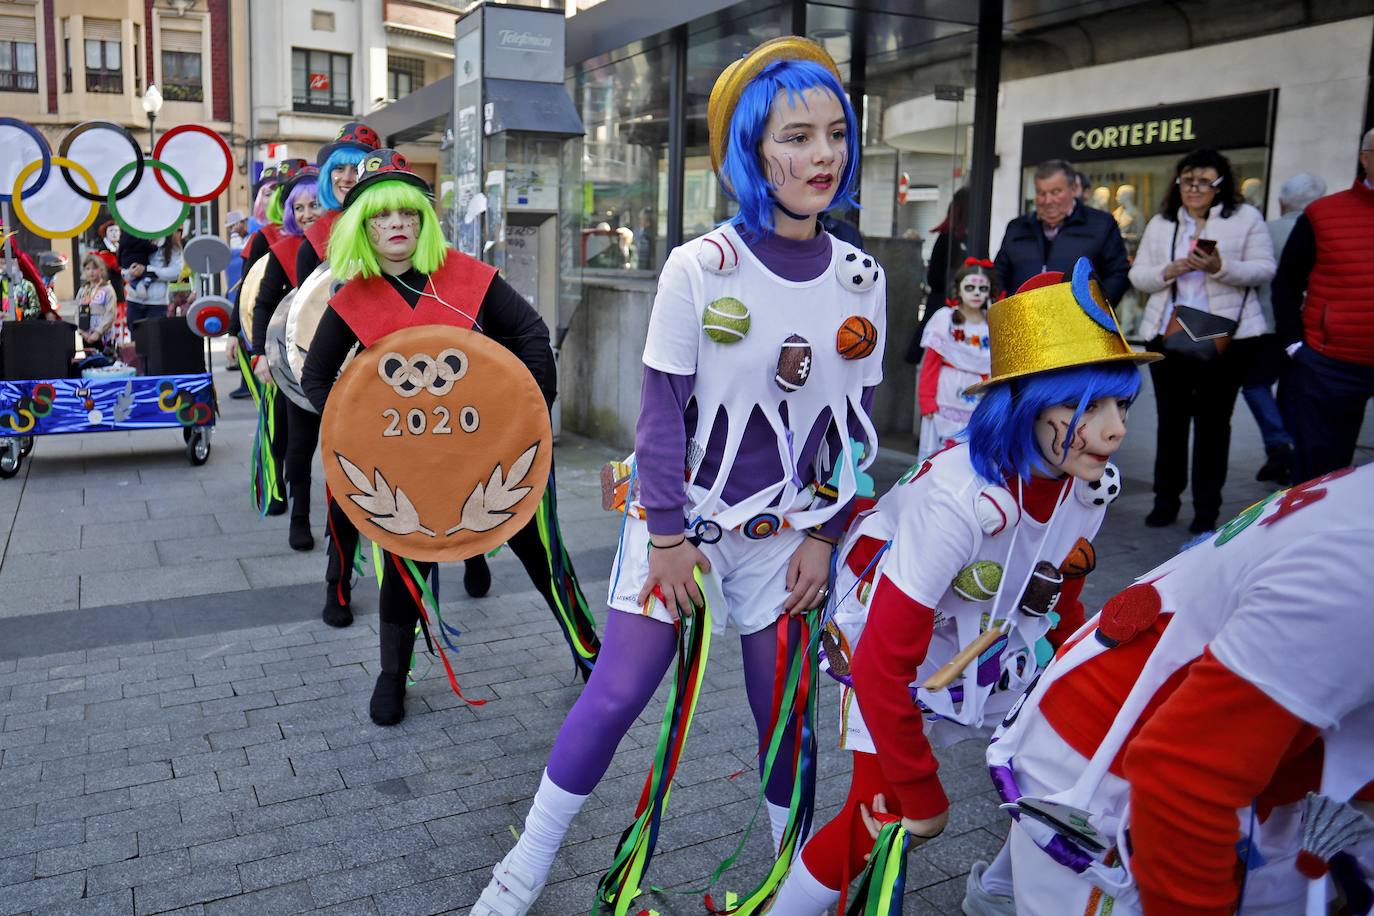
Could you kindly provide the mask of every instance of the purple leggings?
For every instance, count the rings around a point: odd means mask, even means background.
[[[611,609],[598,660],[589,681],[566,718],[553,745],[547,771],[554,784],[575,795],[589,795],[605,773],[622,738],[649,701],[675,657],[676,633],[672,626],[652,618]],[[777,627],[787,620],[792,645],[799,636],[799,622],[783,618],[777,623],[740,639],[746,690],[761,745],[771,720],[776,649]],[[791,767],[780,763],[791,758],[792,737],[790,728],[780,750],[779,761],[765,791],[770,803],[788,805],[792,786]]]

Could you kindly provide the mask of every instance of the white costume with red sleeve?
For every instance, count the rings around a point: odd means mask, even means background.
[[[966,443],[935,455],[908,473],[852,526],[843,546],[835,592],[842,597],[833,619],[856,652],[868,616],[870,596],[881,594],[859,578],[878,583],[885,579],[910,601],[935,611],[935,624],[928,651],[911,684],[917,687],[986,629],[990,620],[1009,620],[1008,639],[968,666],[950,689],[934,691],[919,686],[917,697],[930,712],[932,740],[960,740],[1000,718],[1038,670],[1035,648],[1051,627],[1052,618],[1027,616],[1015,609],[1037,562],[1043,559],[1058,567],[1080,539],[1095,538],[1114,495],[1069,477],[1061,481],[1037,480],[1032,486],[1050,489],[1055,509],[1045,522],[1020,509],[1014,490],[989,484],[973,469]],[[951,584],[961,571],[978,560],[1002,565],[1001,587],[991,600],[975,601],[962,597]],[[874,753],[874,744],[850,685],[842,689],[843,748]],[[849,562],[874,542],[889,542],[888,548],[871,564]],[[1075,606],[1081,579],[1071,586]],[[958,727],[941,726],[941,719]]]
[[[1225,866],[1235,862],[1235,852],[1217,838],[1229,833],[1259,851],[1266,864],[1248,873],[1243,889],[1243,913],[1301,913],[1325,913],[1325,881],[1309,883],[1293,868],[1299,826],[1294,808],[1280,809],[1266,820],[1252,815],[1251,801],[1271,791],[1297,757],[1284,756],[1305,733],[1320,741],[1320,779],[1305,787],[1346,803],[1374,777],[1374,673],[1367,648],[1374,643],[1374,562],[1374,467],[1338,472],[1274,495],[1239,516],[1211,538],[1166,562],[1107,604],[1099,618],[1085,625],[1003,723],[987,753],[995,785],[1008,803],[1026,795],[1087,811],[1091,826],[1111,849],[1100,855],[1023,813],[1012,830],[1011,848],[1018,914],[1171,912],[1224,913],[1236,894]],[[1233,772],[1248,772],[1256,781],[1228,812],[1214,810],[1226,800],[1211,789],[1212,780]],[[1244,719],[1250,709],[1268,715],[1281,745],[1244,760],[1246,734],[1235,734],[1238,721],[1263,745],[1266,723]],[[1220,873],[1201,881],[1203,852],[1221,861]],[[1185,899],[1197,887],[1204,889],[1195,903]]]

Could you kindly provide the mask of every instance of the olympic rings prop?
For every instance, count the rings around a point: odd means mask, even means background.
[[[19,221],[40,237],[54,240],[75,237],[93,224],[99,213],[99,203],[90,203],[85,214],[75,225],[56,229],[39,224],[30,213],[39,194],[45,192],[49,196],[66,194],[66,188],[55,183],[50,185],[45,181],[38,187],[24,191],[24,182],[39,168],[50,169],[54,164],[65,170],[70,169],[76,171],[92,189],[97,187],[96,180],[84,166],[63,156],[48,155],[47,160],[32,160],[20,170],[14,180],[9,198]],[[74,209],[61,205],[65,202],[58,198],[59,209]]]
[[[68,186],[79,195],[98,204],[102,202],[113,192],[120,201],[133,192],[143,177],[144,156],[137,141],[128,130],[112,121],[86,121],[72,128],[64,137],[58,150],[61,156],[80,161],[96,176],[97,189],[92,193],[78,187],[67,168],[59,167]],[[116,190],[119,180],[123,175],[120,164],[127,158],[111,148],[111,140],[100,135],[113,134],[113,144],[126,144],[132,152],[132,164],[136,173],[127,186]]]
[[[20,221],[34,233],[48,239],[69,238],[85,230],[98,216],[100,204],[107,203],[113,218],[122,230],[140,238],[155,239],[168,235],[189,216],[190,205],[209,202],[224,192],[232,178],[234,164],[231,149],[222,137],[202,125],[182,125],[165,132],[154,147],[154,156],[145,156],[130,131],[112,121],[89,121],[75,126],[63,137],[56,156],[44,135],[31,125],[16,118],[0,117],[0,202],[13,202]],[[61,182],[50,181],[54,165],[64,178]],[[155,181],[147,181],[147,171],[152,171]]]
[[[219,196],[229,185],[234,165],[232,152],[227,142],[216,132],[199,124],[187,124],[175,127],[164,133],[154,146],[154,159],[166,162],[173,161],[183,162],[183,169],[192,159],[197,167],[189,170],[194,189],[183,187],[180,193],[170,187],[160,172],[155,173],[156,180],[166,193],[182,203],[195,204],[207,202]],[[217,173],[212,165],[199,160],[209,151],[211,158],[222,157],[222,172]],[[176,150],[168,150],[175,143]],[[172,159],[174,153],[179,157]]]
[[[36,128],[18,119],[0,116],[0,202],[10,202],[12,198],[11,190],[14,186],[16,177],[26,164],[35,161],[40,162],[41,172],[33,186],[22,191],[24,196],[34,193],[47,182],[51,169],[51,150],[47,140]]]
[[[130,162],[116,170],[107,201],[111,216],[124,231],[142,239],[159,239],[170,234],[185,221],[190,212],[190,206],[179,200],[170,200],[177,214],[163,227],[149,230],[134,226],[121,213],[117,203],[118,197],[114,186],[128,171],[136,169],[141,175],[143,162],[136,163]],[[183,195],[190,189],[181,173],[166,163],[155,158],[145,159],[147,165],[156,170],[166,171],[180,185]],[[152,185],[145,185],[144,198],[153,195],[151,202],[154,207],[167,201],[169,196],[160,194],[160,190]],[[135,182],[134,189],[139,187]]]

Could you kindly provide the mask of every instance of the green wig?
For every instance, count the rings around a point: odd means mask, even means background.
[[[284,214],[284,198],[285,182],[277,185],[269,198],[265,211],[268,222],[279,225],[283,222]]]
[[[392,210],[416,210],[421,216],[416,250],[412,256],[412,267],[424,274],[431,274],[444,263],[448,247],[440,230],[438,218],[426,194],[414,185],[398,180],[385,180],[361,191],[356,199],[346,206],[331,233],[328,252],[332,275],[340,281],[379,276],[382,272],[368,233],[367,221],[375,215]]]

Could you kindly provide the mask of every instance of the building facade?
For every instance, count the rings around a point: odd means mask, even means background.
[[[250,39],[251,133],[255,176],[266,165],[288,157],[313,158],[320,145],[333,139],[343,122],[365,118],[370,112],[453,73],[453,27],[463,3],[428,0],[308,0],[286,3],[275,0],[247,0]],[[405,145],[401,147],[420,173],[432,181],[437,177],[438,139]]]
[[[87,121],[107,121],[126,131],[130,142],[145,150],[150,145],[149,122],[141,102],[148,85],[158,85],[164,100],[155,125],[160,130],[182,123],[198,123],[214,129],[230,143],[236,166],[228,189],[211,213],[216,227],[221,209],[247,206],[248,182],[247,109],[237,101],[245,97],[247,85],[245,11],[243,0],[5,0],[0,3],[0,107],[5,115],[29,122],[44,134],[55,153],[72,128]],[[17,224],[19,243],[29,252],[56,249],[78,263],[82,247],[108,215],[103,210],[85,239],[46,241]],[[77,268],[58,276],[58,295],[70,296]]]

